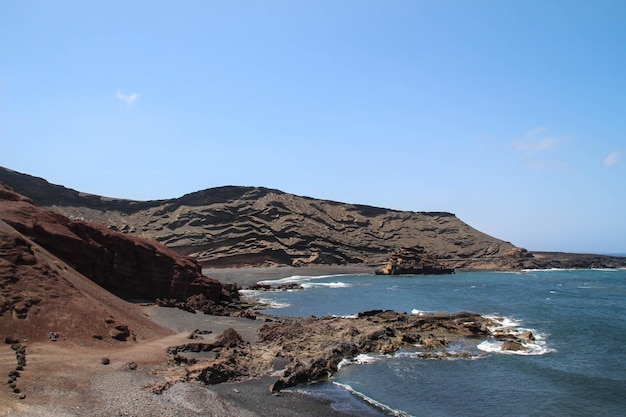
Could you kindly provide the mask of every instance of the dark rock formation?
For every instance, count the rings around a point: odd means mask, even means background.
[[[427,253],[423,247],[418,246],[407,248],[401,248],[392,254],[386,265],[374,271],[378,275],[422,275],[427,274],[431,275],[448,274],[454,273],[454,269],[446,267],[431,255]]]
[[[198,381],[208,384],[259,377],[271,373],[281,374],[270,387],[270,391],[275,393],[285,388],[329,378],[337,371],[341,361],[351,359],[363,353],[391,354],[403,348],[419,349],[424,358],[471,357],[469,352],[449,352],[447,348],[451,341],[460,340],[477,343],[493,336],[489,329],[495,324],[492,320],[473,313],[463,312],[452,314],[411,315],[388,310],[373,310],[359,314],[357,318],[326,317],[318,318],[284,318],[265,316],[266,323],[259,331],[259,342],[252,344],[246,342],[232,329],[227,330],[214,343],[197,341],[169,348],[168,352],[172,357],[170,368],[161,372],[166,382],[151,388],[153,392],[159,392],[178,381]],[[185,358],[185,352],[211,352],[213,356],[207,359]],[[510,349],[516,343],[523,349],[522,340],[514,335],[508,335]]]
[[[533,256],[523,263],[523,267],[528,269],[539,268],[546,269],[550,268],[565,269],[624,268],[626,267],[626,257],[620,256],[612,256],[592,254],[560,253],[562,252],[532,252]]]

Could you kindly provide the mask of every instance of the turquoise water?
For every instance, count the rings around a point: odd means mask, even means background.
[[[538,348],[530,355],[496,353],[492,341],[486,341],[473,351],[474,359],[438,360],[421,359],[408,350],[393,356],[373,356],[363,363],[343,366],[332,381],[305,388],[309,393],[335,399],[337,408],[351,411],[356,415],[375,415],[388,414],[422,416],[626,416],[626,270],[557,270],[516,273],[462,273],[444,276],[422,276],[388,277],[361,275],[319,277],[291,277],[305,286],[303,291],[262,293],[257,295],[281,307],[267,311],[273,314],[292,316],[352,315],[368,309],[391,309],[404,312],[470,311],[492,316],[505,317],[509,323],[532,330],[538,338]]]

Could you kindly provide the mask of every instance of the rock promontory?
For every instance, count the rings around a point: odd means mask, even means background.
[[[448,268],[431,255],[427,253],[423,247],[419,246],[413,247],[401,248],[392,254],[388,262],[382,267],[375,271],[376,275],[431,275],[450,274],[454,273],[454,268]]]

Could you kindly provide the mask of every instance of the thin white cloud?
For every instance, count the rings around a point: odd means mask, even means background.
[[[531,169],[540,170],[544,169],[546,164],[542,161],[537,159],[530,159],[526,161],[526,166]]]
[[[129,106],[133,104],[138,98],[138,94],[137,93],[125,94],[118,88],[116,94],[116,98],[124,103]]]
[[[543,134],[548,130],[543,127],[539,127],[527,132],[522,138],[515,140],[513,144],[515,149],[527,153],[531,153],[542,152],[555,147],[566,140],[566,138],[557,137]]]
[[[603,163],[605,168],[610,168],[616,165],[620,162],[622,154],[621,151],[617,150],[612,152],[604,158]]]
[[[514,150],[520,154],[523,159],[525,164],[529,169],[538,170],[547,170],[559,172],[566,174],[573,171],[567,162],[562,160],[563,155],[558,150],[563,144],[571,140],[571,137],[559,136],[551,135],[546,127],[539,127],[525,133],[522,136],[512,140],[512,146]]]

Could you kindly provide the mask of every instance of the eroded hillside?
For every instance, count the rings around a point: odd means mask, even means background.
[[[423,246],[427,251],[450,267],[488,269],[517,267],[526,254],[512,244],[479,232],[448,212],[409,212],[302,197],[262,187],[219,187],[196,192],[174,199],[143,202],[108,198],[82,193],[3,168],[0,172],[0,180],[44,208],[101,223],[114,230],[155,240],[185,255],[191,255],[206,266],[278,265],[333,264],[356,263],[379,264],[386,261],[390,253],[401,247]]]

